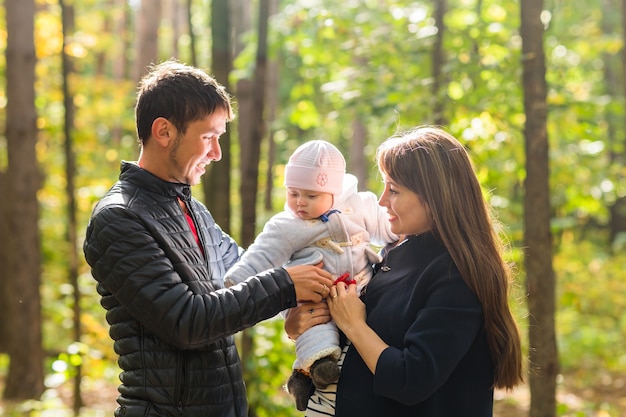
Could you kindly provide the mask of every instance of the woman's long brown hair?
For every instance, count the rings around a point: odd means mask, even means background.
[[[444,130],[434,127],[420,127],[389,139],[380,145],[377,151],[377,160],[380,171],[395,181],[416,193],[428,205],[432,218],[432,232],[446,247],[466,283],[478,298],[482,305],[484,317],[484,324],[494,366],[494,387],[510,389],[523,381],[521,344],[519,331],[509,306],[509,289],[511,282],[511,272],[503,257],[504,246],[495,229],[495,222],[484,197],[472,163],[467,152],[460,142]]]

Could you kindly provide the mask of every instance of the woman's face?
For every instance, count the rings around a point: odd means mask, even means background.
[[[386,208],[389,217],[390,227],[392,232],[398,235],[416,235],[431,230],[432,226],[430,218],[429,206],[414,192],[407,188],[395,182],[394,180],[383,174],[385,187],[379,199],[379,205]]]

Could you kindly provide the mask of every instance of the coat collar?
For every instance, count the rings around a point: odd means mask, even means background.
[[[138,166],[136,162],[122,161],[121,166],[121,172],[119,178],[122,181],[127,181],[137,185],[149,191],[167,196],[175,197],[188,201],[191,197],[191,189],[190,185],[186,184],[164,181],[148,171]]]

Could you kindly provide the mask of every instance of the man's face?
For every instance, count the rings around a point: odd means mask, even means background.
[[[202,119],[190,123],[185,134],[179,132],[170,149],[169,161],[169,176],[171,181],[193,185],[199,184],[208,164],[221,159],[222,155],[219,139],[222,134],[226,131],[227,115],[226,111],[218,111]]]

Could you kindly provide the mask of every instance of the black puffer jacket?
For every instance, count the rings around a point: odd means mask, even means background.
[[[206,208],[191,197],[189,186],[162,181],[134,164],[123,162],[120,179],[96,206],[87,230],[84,251],[87,262],[91,265],[108,323],[121,369],[117,416],[240,417],[247,415],[247,402],[239,358],[232,334],[273,316],[282,310],[297,305],[293,283],[284,269],[271,270],[229,289],[223,289],[223,274],[239,257],[241,252],[236,243],[217,226]],[[176,198],[185,200],[195,222],[204,253],[200,250]]]

